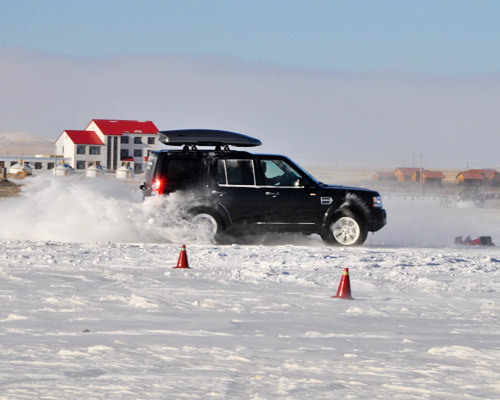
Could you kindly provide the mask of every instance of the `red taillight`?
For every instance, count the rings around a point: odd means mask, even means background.
[[[163,192],[163,182],[161,179],[157,178],[153,183],[151,187],[152,191],[157,193],[158,194],[162,194]]]

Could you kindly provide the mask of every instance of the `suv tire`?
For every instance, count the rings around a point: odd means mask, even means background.
[[[326,232],[321,235],[324,242],[329,244],[345,246],[355,246],[363,244],[365,242],[367,235],[366,223],[357,215],[348,210],[347,210],[337,214],[331,219],[327,225]]]
[[[206,238],[211,242],[215,243],[219,243],[223,242],[221,233],[223,229],[221,219],[216,213],[208,211],[197,211],[192,213],[191,222],[192,226],[196,231],[201,233],[201,237]]]

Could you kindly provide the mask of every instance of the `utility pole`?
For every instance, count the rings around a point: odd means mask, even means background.
[[[420,183],[422,186],[423,182],[423,157],[424,156],[420,155]]]

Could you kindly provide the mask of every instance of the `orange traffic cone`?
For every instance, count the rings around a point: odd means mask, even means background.
[[[336,295],[331,297],[338,298],[340,298],[353,300],[353,297],[351,296],[351,292],[349,274],[348,268],[345,268],[343,273],[339,287]]]
[[[177,266],[173,268],[185,268],[189,269],[188,261],[187,256],[186,249],[185,245],[182,245],[182,246],[178,261]]]

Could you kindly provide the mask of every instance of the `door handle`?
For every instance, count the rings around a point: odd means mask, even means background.
[[[266,197],[267,196],[271,196],[275,197],[279,195],[281,193],[277,192],[265,192]]]
[[[220,197],[222,197],[224,194],[225,193],[220,191],[214,190],[213,189],[211,193]]]

